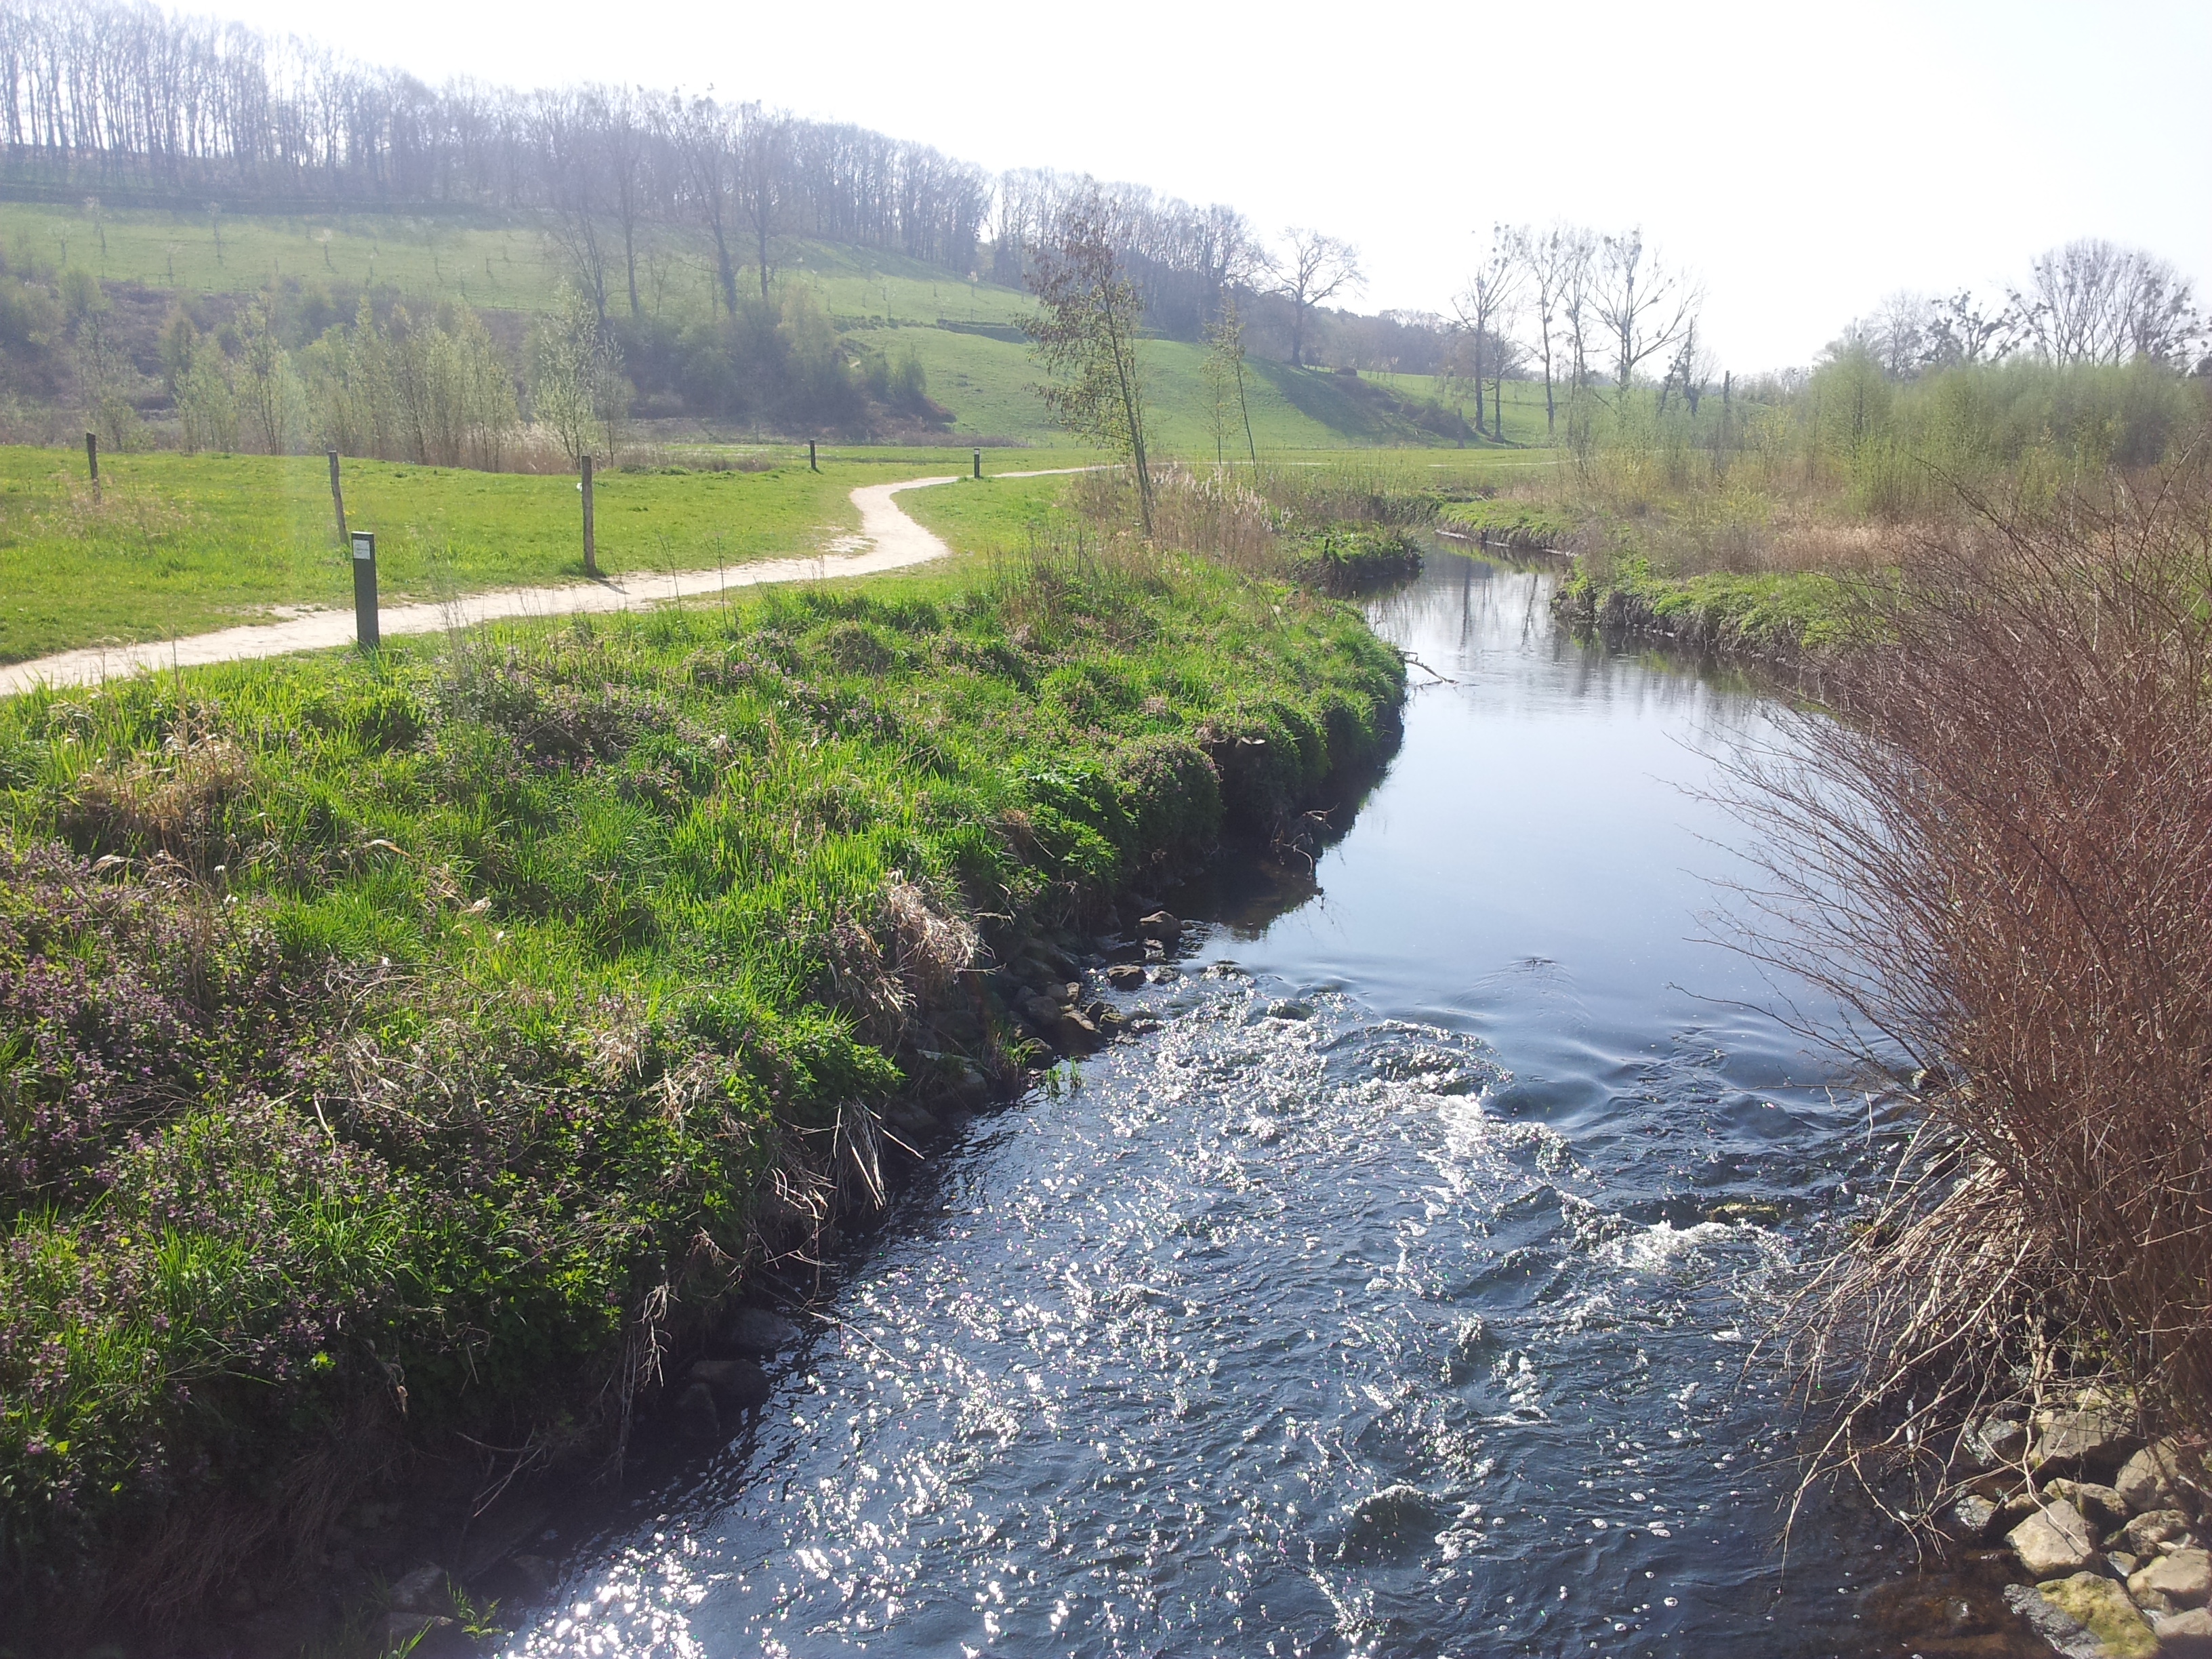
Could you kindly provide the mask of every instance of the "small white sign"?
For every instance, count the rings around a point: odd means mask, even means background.
[[[356,561],[368,561],[374,558],[374,536],[367,533],[356,533],[351,538],[352,557]]]

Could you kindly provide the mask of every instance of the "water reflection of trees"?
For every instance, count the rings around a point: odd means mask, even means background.
[[[1529,717],[1599,709],[1731,727],[1756,717],[1773,692],[1747,673],[1693,654],[1579,638],[1553,617],[1549,605],[1565,572],[1558,560],[1529,561],[1471,554],[1439,541],[1431,541],[1422,574],[1413,582],[1371,602],[1369,613],[1379,634],[1482,698],[1488,713]]]

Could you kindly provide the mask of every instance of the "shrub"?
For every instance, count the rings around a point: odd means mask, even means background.
[[[1746,805],[1773,830],[1778,879],[1766,913],[1791,925],[1778,954],[1802,965],[1809,944],[1817,980],[1927,1071],[1916,1187],[1828,1271],[1820,1314],[1800,1338],[1812,1377],[1846,1389],[1831,1459],[1916,1468],[1941,1488],[1949,1425],[1984,1406],[2105,1375],[2124,1385],[2146,1414],[2201,1425],[2212,1411],[2212,540],[2201,489],[2178,487],[2150,503],[2096,512],[2079,502],[1923,538],[1907,550],[1898,580],[1865,593],[1865,643],[1830,671],[1835,717],[1797,720],[1798,763],[1765,769]]]

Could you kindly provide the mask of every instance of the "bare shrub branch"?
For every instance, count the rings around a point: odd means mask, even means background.
[[[2186,469],[2146,494],[2123,489],[2036,514],[1982,507],[1978,520],[1917,538],[1893,576],[1858,582],[1866,647],[1830,669],[1827,709],[1796,715],[1786,745],[1740,769],[1736,804],[1765,834],[1769,882],[1744,914],[1755,954],[1803,971],[1844,1007],[1858,1043],[1879,1035],[1931,1070],[1911,1161],[1887,1210],[1830,1265],[1801,1305],[1794,1352],[1809,1386],[1839,1408],[1816,1468],[1854,1468],[1876,1485],[1910,1471],[1920,1494],[1897,1500],[1911,1519],[1942,1494],[1950,1431],[1972,1412],[2102,1378],[2127,1390],[2148,1420],[2201,1425],[2212,1409],[2212,542],[2202,483]]]

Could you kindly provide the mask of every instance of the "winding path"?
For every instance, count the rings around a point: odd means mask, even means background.
[[[893,499],[899,491],[956,482],[954,474],[855,488],[849,496],[860,514],[860,531],[838,537],[814,556],[758,561],[716,570],[665,572],[636,571],[591,581],[540,587],[495,589],[463,595],[449,602],[408,605],[380,610],[380,632],[386,636],[430,632],[509,617],[617,611],[759,584],[869,574],[925,562],[950,554],[946,543],[912,519]],[[351,611],[318,610],[272,623],[239,626],[166,641],[75,650],[0,668],[0,696],[19,694],[43,684],[55,688],[93,684],[142,671],[267,657],[348,644],[356,635]],[[1047,469],[996,476],[1022,478],[1083,469]]]

